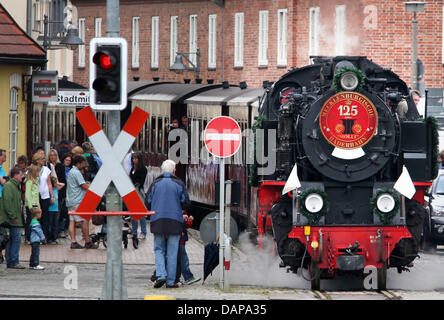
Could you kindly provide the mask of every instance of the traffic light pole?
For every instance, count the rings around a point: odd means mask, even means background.
[[[107,216],[107,260],[105,272],[105,280],[102,291],[102,300],[120,300],[128,298],[126,283],[124,275],[122,253],[122,220],[121,216],[113,216]],[[120,36],[119,11],[119,0],[107,0],[107,36],[116,38]],[[108,112],[108,138],[111,144],[114,144],[120,132],[120,110],[112,110]],[[121,199],[113,183],[111,183],[106,192],[106,205],[107,211],[121,211]]]

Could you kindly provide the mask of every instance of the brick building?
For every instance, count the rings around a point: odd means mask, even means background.
[[[208,0],[171,0],[167,1],[151,0],[120,0],[121,36],[128,40],[129,52],[129,79],[137,78],[149,80],[157,76],[161,81],[168,80],[180,81],[196,77],[193,71],[176,74],[168,68],[174,63],[175,51],[186,52],[195,52],[196,48],[200,49],[200,76],[205,84],[209,78],[219,83],[223,80],[236,84],[245,80],[251,88],[261,86],[264,80],[274,81],[292,67],[300,67],[309,63],[309,55],[364,55],[385,67],[389,67],[409,84],[411,71],[412,13],[406,13],[403,0],[272,0],[226,0],[223,8]],[[429,0],[425,7],[425,12],[418,13],[418,57],[424,62],[426,86],[436,88],[444,87],[443,0]],[[78,8],[79,34],[84,37],[86,45],[74,54],[74,81],[88,86],[88,43],[93,36],[106,36],[106,0],[72,0],[73,4]]]

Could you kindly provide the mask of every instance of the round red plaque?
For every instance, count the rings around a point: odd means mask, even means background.
[[[354,149],[359,148],[369,142],[375,133],[377,128],[377,122],[378,118],[376,109],[370,99],[360,93],[352,92],[340,92],[328,99],[324,104],[320,112],[319,124],[322,133],[329,143],[336,147],[344,149]]]

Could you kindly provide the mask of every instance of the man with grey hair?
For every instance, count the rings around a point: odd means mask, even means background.
[[[154,236],[154,247],[156,271],[157,279],[154,284],[154,288],[160,288],[166,283],[166,288],[177,288],[179,285],[175,282],[179,241],[183,228],[183,219],[182,210],[186,209],[190,206],[190,201],[187,189],[183,182],[175,174],[175,162],[171,160],[165,160],[161,166],[162,174],[153,181],[148,191],[147,202],[148,208],[156,213],[150,219],[150,229]]]

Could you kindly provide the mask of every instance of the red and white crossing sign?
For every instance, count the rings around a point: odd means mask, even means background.
[[[110,143],[90,107],[87,107],[77,112],[77,117],[79,121],[84,129],[102,162],[102,165],[99,170],[86,193],[76,212],[69,212],[71,214],[84,216],[87,220],[92,215],[117,215],[128,214],[128,212],[94,212],[109,184],[113,182],[131,214],[136,221],[146,215],[152,214],[155,212],[148,212],[143,202],[140,198],[132,182],[123,167],[122,162],[141,129],[149,116],[149,114],[137,107],[134,110],[116,140],[112,147]]]
[[[234,155],[238,150],[241,144],[242,138],[242,134],[238,123],[232,118],[224,116],[218,116],[220,117],[213,118],[207,125],[204,132],[204,139],[207,150],[213,155],[220,158],[225,158]]]

